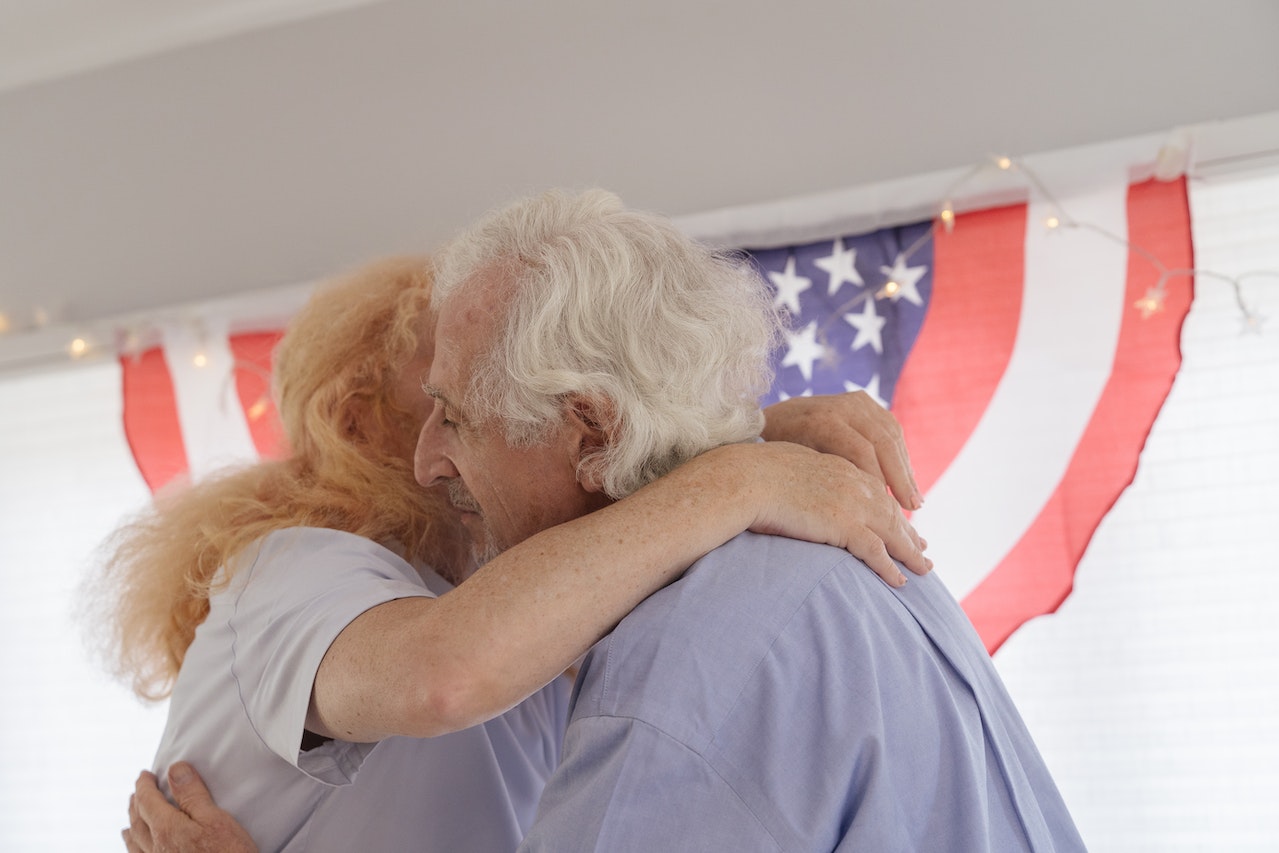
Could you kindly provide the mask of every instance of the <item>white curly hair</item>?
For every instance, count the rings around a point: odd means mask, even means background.
[[[683,235],[663,216],[626,209],[617,196],[599,189],[576,194],[555,190],[499,208],[454,239],[436,255],[435,303],[438,308],[484,273],[499,273],[512,287],[503,329],[476,361],[464,400],[472,418],[501,420],[506,440],[513,445],[536,444],[562,416],[567,395],[579,395],[603,403],[598,409],[611,414],[609,446],[581,461],[581,468],[596,476],[608,496],[621,498],[708,448],[757,437],[764,421],[757,402],[771,380],[770,355],[781,339],[782,321],[758,272],[742,257],[714,252]]]

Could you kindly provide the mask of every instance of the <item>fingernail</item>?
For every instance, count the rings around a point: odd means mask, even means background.
[[[912,502],[914,510],[922,507],[923,503],[923,498],[917,490],[912,493]]]
[[[190,766],[182,761],[171,766],[169,770],[169,779],[172,784],[186,784],[191,778],[192,772]]]
[[[895,586],[900,587],[906,585],[907,579],[905,575],[899,572],[897,576]]]

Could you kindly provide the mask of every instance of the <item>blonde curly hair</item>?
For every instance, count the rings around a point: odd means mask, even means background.
[[[424,489],[413,479],[413,449],[420,422],[397,401],[396,387],[404,383],[402,372],[422,346],[430,346],[430,304],[432,277],[427,257],[389,259],[361,269],[317,293],[294,319],[275,353],[273,379],[278,410],[290,451],[285,458],[232,469],[196,484],[163,490],[152,508],[116,531],[106,544],[105,569],[88,581],[82,604],[100,631],[95,639],[114,673],[127,680],[138,697],[155,700],[168,696],[195,631],[209,612],[209,596],[228,582],[241,553],[272,531],[301,525],[337,529],[400,548],[407,559],[426,563],[450,579],[459,580],[466,560],[465,537],[439,494]]]

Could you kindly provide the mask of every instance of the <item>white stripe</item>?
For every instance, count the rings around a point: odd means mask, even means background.
[[[229,348],[226,324],[206,321],[199,332],[189,324],[177,323],[166,324],[161,329],[164,353],[173,381],[177,408],[191,479],[195,481],[216,469],[232,463],[257,460],[258,456],[235,388],[233,356]],[[200,353],[208,360],[203,366],[197,366],[194,359]]]
[[[962,600],[1006,556],[1039,514],[1061,480],[1111,372],[1125,304],[1127,253],[1123,246],[1085,228],[1048,230],[1042,225],[1051,211],[1044,202],[1033,202],[1028,208],[1023,304],[1012,357],[987,409],[963,448],[926,497],[926,505],[912,521],[929,542],[931,555],[951,591]],[[1089,223],[1117,235],[1127,235],[1126,204],[1127,180],[1115,179],[1101,189],[1060,200],[1076,221]]]

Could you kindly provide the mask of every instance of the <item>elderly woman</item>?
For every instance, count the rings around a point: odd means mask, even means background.
[[[413,258],[374,265],[315,297],[295,320],[276,354],[275,383],[291,454],[168,495],[151,513],[121,530],[101,588],[108,589],[119,666],[145,698],[173,697],[155,768],[160,774],[181,757],[192,761],[218,801],[263,849],[513,850],[531,823],[542,787],[556,765],[568,702],[567,669],[632,608],[707,551],[749,527],[836,544],[863,558],[892,584],[904,582],[889,552],[917,572],[928,570],[920,542],[884,491],[885,478],[908,506],[917,502],[899,433],[891,417],[856,396],[796,402],[769,411],[766,437],[800,441],[856,459],[869,475],[842,459],[783,442],[725,446],[704,454],[606,510],[543,532],[474,569],[467,541],[441,495],[424,490],[413,480],[414,437],[433,405],[420,388],[432,354],[429,262]],[[130,850],[153,849],[151,830],[133,807],[134,827],[124,833]],[[362,736],[344,740],[353,713]]]

